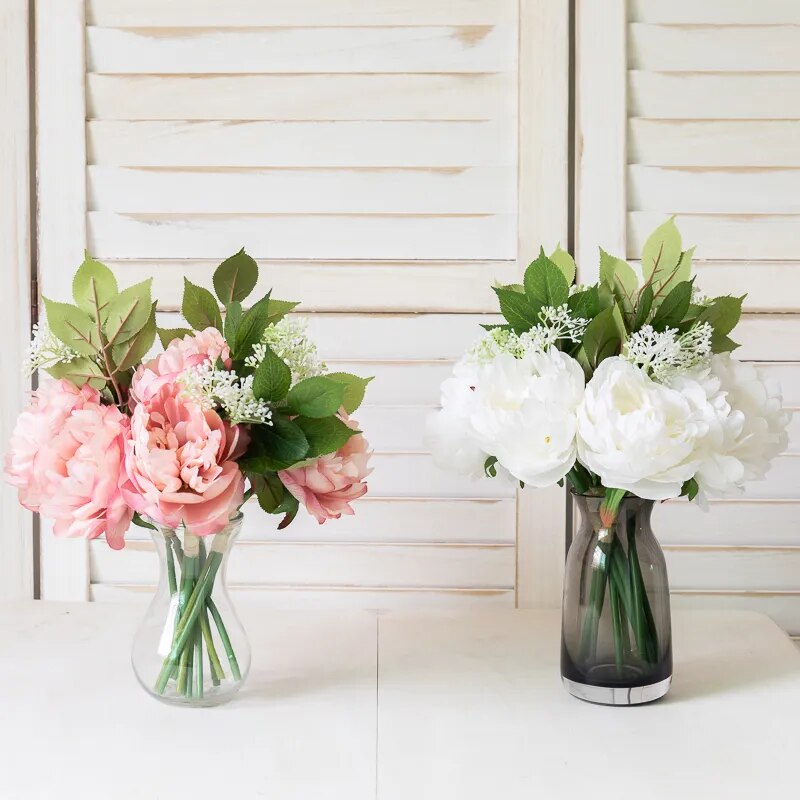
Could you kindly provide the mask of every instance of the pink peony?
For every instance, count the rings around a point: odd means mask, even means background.
[[[285,486],[321,524],[330,519],[339,519],[343,513],[351,516],[354,512],[349,503],[365,495],[368,487],[364,480],[371,471],[368,467],[368,442],[361,433],[350,438],[344,446],[334,453],[322,456],[309,465],[296,467],[279,472],[279,478]],[[357,429],[357,423],[347,417],[343,410],[339,415],[352,429]]]
[[[235,461],[245,452],[249,439],[245,427],[228,425],[214,410],[205,410],[181,395],[179,385],[173,381],[147,393],[147,400],[137,405],[131,418],[131,436],[126,446],[125,469],[127,479],[123,481],[122,492],[127,502],[138,512],[163,525],[174,528],[183,523],[196,535],[208,535],[221,531],[243,501],[244,479]]]
[[[200,332],[180,338],[173,339],[164,352],[139,367],[134,375],[131,386],[131,396],[136,403],[146,401],[158,392],[162,386],[174,382],[178,376],[188,368],[199,365],[207,361],[214,363],[221,358],[227,369],[231,367],[230,349],[222,335],[217,329],[210,327]]]
[[[6,459],[6,475],[10,483],[18,487],[21,505],[55,520],[54,531],[58,536],[94,538],[104,533],[110,546],[116,549],[124,547],[124,534],[130,524],[132,513],[120,494],[119,483],[128,420],[116,407],[101,405],[99,392],[87,386],[78,389],[66,380],[46,383],[35,395],[31,407],[20,415]]]

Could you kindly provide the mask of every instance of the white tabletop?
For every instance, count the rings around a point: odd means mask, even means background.
[[[770,620],[752,613],[686,612],[675,614],[675,681],[666,701],[639,708],[608,708],[579,702],[560,688],[557,614],[503,610],[472,614],[265,612],[241,609],[253,644],[254,664],[248,683],[232,703],[213,709],[175,709],[152,700],[138,686],[129,665],[129,646],[141,609],[117,605],[32,603],[0,607],[0,799],[5,800],[136,800],[229,798],[426,800],[602,798],[774,797],[797,788],[796,769],[800,724],[800,654]]]

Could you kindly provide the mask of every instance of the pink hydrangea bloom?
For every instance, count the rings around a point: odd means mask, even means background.
[[[124,547],[124,534],[130,523],[132,515],[119,490],[120,473],[129,420],[115,407],[100,404],[100,394],[88,386],[78,389],[66,380],[46,383],[35,395],[31,407],[20,414],[6,459],[5,474],[10,483],[18,487],[20,502],[27,508],[55,520],[54,531],[58,536],[95,538],[104,533],[110,546],[116,549]]]
[[[125,469],[126,477],[122,485],[123,496],[136,511],[165,526],[176,527],[182,523],[196,535],[208,535],[221,531],[243,502],[244,478],[235,461],[247,448],[249,435],[243,426],[233,426],[222,420],[215,410],[205,410],[181,395],[180,386],[173,381],[164,384],[157,390],[147,392],[147,399],[136,406],[131,419],[131,435],[126,446]]]
[[[339,519],[343,513],[351,516],[354,512],[350,503],[366,494],[368,488],[365,479],[371,471],[368,467],[368,443],[362,433],[351,437],[345,445],[334,453],[322,456],[309,465],[296,467],[279,472],[279,477],[284,485],[307,509],[321,524],[330,519]],[[357,429],[357,423],[349,418],[343,410],[339,415],[352,429]]]
[[[199,365],[207,361],[215,362],[221,358],[227,369],[231,367],[230,348],[220,332],[212,326],[200,332],[180,338],[173,339],[164,352],[138,367],[134,375],[131,386],[131,397],[134,403],[146,401],[160,390],[162,386],[175,382],[178,376],[188,368]]]

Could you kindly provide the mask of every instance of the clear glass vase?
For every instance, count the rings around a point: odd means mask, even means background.
[[[561,670],[565,687],[575,696],[592,702],[616,705],[632,705],[654,701],[667,693],[671,681],[672,661],[669,588],[665,560],[650,524],[653,501],[630,497],[622,500],[615,522],[607,528],[602,524],[600,513],[601,497],[575,495],[575,500],[581,516],[580,526],[568,553],[564,585]]]
[[[243,684],[249,670],[251,655],[249,642],[228,595],[226,580],[228,556],[241,528],[242,515],[230,520],[226,528],[213,536],[201,537],[184,528],[173,529],[156,525],[152,533],[160,561],[160,577],[156,593],[135,636],[132,654],[133,669],[141,685],[154,697],[170,704],[196,706],[213,706],[230,700]]]

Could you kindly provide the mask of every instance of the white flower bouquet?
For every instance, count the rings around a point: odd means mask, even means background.
[[[576,266],[569,254],[559,248],[547,258],[543,251],[524,273],[524,284],[494,287],[505,323],[491,326],[457,364],[441,390],[441,410],[428,419],[428,440],[438,465],[467,475],[510,478],[539,488],[566,481],[577,495],[600,497],[600,523],[610,529],[626,496],[654,501],[683,496],[691,499],[742,491],[745,482],[764,478],[772,459],[786,447],[788,415],[782,410],[780,389],[751,365],[738,361],[730,354],[738,345],[730,336],[740,317],[743,297],[705,297],[696,289],[692,272],[692,250],[683,250],[680,234],[671,218],[649,237],[642,252],[642,276],[627,262],[600,250],[600,281],[593,285],[574,285]],[[636,618],[634,579],[629,570],[616,588],[629,616]],[[603,591],[594,594],[594,625],[602,613]],[[607,551],[597,557],[602,568]],[[597,580],[610,581],[607,570]]]

